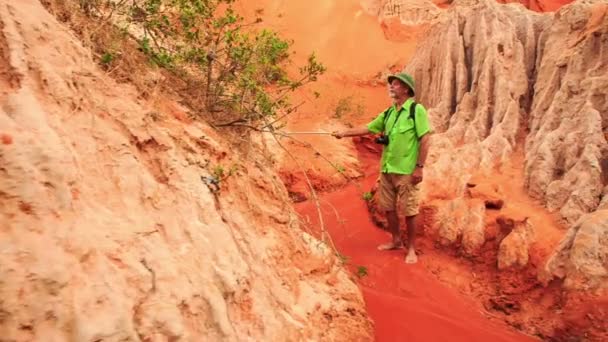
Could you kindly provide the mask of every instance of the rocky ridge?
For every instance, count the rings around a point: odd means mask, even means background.
[[[474,204],[462,204],[475,199],[466,186],[473,176],[482,173],[488,175],[513,159],[514,154],[524,155],[518,168],[523,168],[524,188],[530,196],[561,217],[563,226],[573,227],[547,266],[549,273],[559,277],[579,277],[572,263],[570,249],[579,226],[597,222],[595,211],[603,208],[606,188],[606,146],[605,123],[608,117],[608,103],[605,92],[608,79],[608,4],[602,1],[586,0],[567,5],[555,13],[541,14],[529,11],[519,4],[502,5],[490,0],[457,0],[437,17],[433,16],[413,58],[404,69],[417,79],[417,99],[427,107],[435,130],[423,191],[428,202],[439,203],[437,237],[443,244],[460,243],[467,254],[479,248],[477,224],[465,224],[469,218],[460,218],[463,207],[470,213],[484,212]],[[593,236],[589,245],[576,247],[591,251],[599,248],[600,252],[584,253],[586,260],[578,259],[577,264],[603,265],[603,272],[595,271],[587,275],[591,283],[603,287],[607,286],[605,252],[608,246],[600,236],[602,229],[584,229]],[[522,244],[506,242],[520,240],[527,246],[532,246],[533,233],[508,238],[497,258],[513,255],[506,246]],[[511,265],[525,266],[523,255],[517,262],[497,261],[501,268]],[[532,233],[544,228],[531,220]],[[508,199],[503,198],[508,209]]]
[[[331,250],[301,230],[284,187],[258,145],[242,154],[235,153],[221,135],[205,124],[187,121],[186,109],[160,94],[151,94],[154,101],[141,99],[133,86],[117,83],[98,68],[89,53],[72,34],[44,9],[39,1],[25,0],[16,3],[0,1],[0,84],[0,337],[13,341],[193,340],[371,340],[372,323],[367,319],[361,294]]]

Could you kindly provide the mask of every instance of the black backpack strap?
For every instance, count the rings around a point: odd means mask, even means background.
[[[388,112],[389,114],[391,107],[393,106],[389,107],[383,112],[384,116],[384,120],[383,118],[384,123],[383,126],[384,124],[383,135],[386,131],[386,125],[388,118]]]
[[[410,108],[409,118],[413,119],[414,123],[414,129],[416,125],[415,112],[417,103],[415,101],[411,103]]]
[[[387,115],[390,110],[393,107],[389,107],[383,112],[384,116],[384,125],[386,126],[387,121],[388,119],[388,115]]]

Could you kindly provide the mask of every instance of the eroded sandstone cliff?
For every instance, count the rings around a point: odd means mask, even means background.
[[[184,108],[156,93],[153,101],[141,100],[133,87],[115,82],[96,67],[88,51],[35,0],[0,1],[0,137],[0,337],[13,341],[79,341],[324,340],[370,340],[371,330],[358,289],[326,246],[302,232],[283,185],[256,145],[244,154],[235,153],[219,134],[204,124],[185,120]]]
[[[608,84],[608,5],[603,1],[586,0],[570,4],[552,14],[540,14],[529,11],[519,4],[502,5],[490,0],[459,0],[432,20],[413,57],[405,68],[417,81],[417,99],[428,108],[435,131],[424,188],[427,201],[442,200],[439,210],[440,218],[458,217],[463,211],[476,214],[478,210],[463,209],[462,198],[472,198],[469,187],[472,176],[482,173],[491,178],[494,171],[513,160],[515,153],[525,156],[514,167],[523,169],[524,187],[530,197],[539,200],[546,209],[559,215],[564,226],[573,228],[556,252],[548,268],[555,276],[580,278],[581,264],[604,265],[587,273],[586,277],[593,286],[605,287],[607,283],[606,241],[602,237],[602,229],[579,229],[599,220],[594,212],[603,207],[607,184],[605,179],[607,147],[605,128],[608,116],[608,103],[605,90]],[[478,236],[475,224],[460,224],[457,218],[438,223],[439,239],[445,243],[462,241],[464,250],[469,253],[478,248],[480,241],[469,237]],[[527,238],[539,234],[525,234],[505,241],[525,239],[525,243],[510,243],[516,248],[531,245]],[[576,239],[576,231],[592,234],[592,239]],[[543,230],[542,222],[532,220],[533,231]],[[515,255],[502,246],[498,256]],[[587,253],[569,253],[574,244],[578,250],[586,249]],[[500,267],[512,263],[498,260]],[[508,189],[508,183],[499,186]],[[576,256],[578,261],[567,260]],[[582,241],[591,242],[585,247]]]

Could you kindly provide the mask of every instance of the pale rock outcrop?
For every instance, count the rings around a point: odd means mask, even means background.
[[[433,26],[427,34],[428,38],[419,44],[419,49],[406,69],[417,80],[418,100],[429,108],[435,130],[441,133],[434,137],[432,178],[443,179],[456,176],[460,184],[450,192],[458,194],[464,190],[462,185],[471,171],[477,167],[488,168],[509,157],[517,142],[525,109],[532,99],[530,92],[537,54],[536,47],[540,31],[547,25],[549,17],[530,13],[520,6],[497,4],[489,0],[465,0],[455,2],[455,7],[447,11],[439,24]],[[452,153],[441,153],[446,150],[456,151]]]
[[[236,154],[221,136],[204,124],[178,121],[184,110],[158,93],[155,104],[139,99],[135,88],[114,82],[94,65],[88,51],[35,0],[22,0],[18,2],[0,1],[0,276],[0,336],[6,341],[206,341],[372,340],[371,325],[366,316],[360,292],[331,252],[302,232],[284,186],[254,145],[248,153]]]
[[[437,174],[446,174],[441,166],[450,165],[452,170],[475,166],[487,167],[509,155],[518,141],[521,127],[528,125],[530,130],[526,143],[527,164],[526,171],[531,194],[545,199],[550,210],[560,209],[569,222],[598,206],[601,188],[599,161],[606,148],[603,133],[603,113],[608,111],[605,90],[608,81],[606,32],[608,28],[605,3],[598,1],[582,1],[565,7],[554,16],[531,13],[516,5],[500,5],[488,0],[461,0],[441,18],[441,22],[430,29],[429,38],[422,41],[419,49],[406,68],[417,80],[418,100],[429,107],[435,129],[442,133],[435,137],[434,148],[438,151],[455,148],[459,151],[436,159]]]
[[[417,99],[428,107],[434,109],[433,116],[438,118],[435,129],[441,132],[451,130],[450,138],[465,144],[480,142],[503,132],[512,140],[513,131],[519,127],[510,121],[518,119],[520,104],[529,104],[533,94],[527,92],[533,84],[527,80],[532,78],[537,56],[536,47],[541,30],[549,24],[550,16],[531,13],[520,6],[512,5],[500,5],[490,0],[460,0],[454,2],[454,7],[444,12],[439,23],[433,26],[427,34],[428,38],[420,42],[418,50],[406,68],[417,81]]]
[[[557,13],[551,26],[542,33],[538,49],[542,53],[537,63],[537,80],[534,88],[535,96],[529,119],[529,132],[526,144],[526,184],[531,195],[544,201],[550,211],[559,211],[568,223],[573,223],[586,213],[594,211],[599,205],[606,183],[602,178],[602,174],[608,172],[603,162],[608,159],[608,145],[605,134],[608,128],[608,25],[608,3],[598,1],[580,1],[565,7]]]
[[[440,207],[437,217],[437,225],[436,232],[438,241],[445,246],[449,246],[455,243],[460,242],[466,255],[474,255],[485,242],[484,222],[485,214],[485,206],[482,200],[474,200],[470,201],[462,198],[449,201]]]
[[[360,3],[366,12],[372,15],[377,16],[386,38],[392,41],[410,41],[422,35],[426,28],[437,20],[441,13],[441,9],[430,0],[362,0]]]
[[[535,90],[535,98],[530,117],[530,131],[526,145],[526,181],[531,195],[542,200],[550,210],[557,211],[572,226],[547,264],[545,273],[540,276],[546,279],[554,276],[565,279],[565,287],[576,289],[608,288],[608,249],[606,204],[608,177],[608,145],[606,141],[606,134],[608,127],[608,17],[608,3],[600,1],[578,1],[557,11],[553,25],[541,35],[542,58],[538,62],[538,74]]]
[[[361,0],[360,3],[362,7],[367,13],[378,17],[381,22],[393,19],[398,19],[401,24],[408,26],[417,26],[429,23],[438,18],[442,11],[430,0]]]
[[[548,262],[540,278],[546,282],[554,277],[564,279],[564,285],[568,288],[585,290],[599,288],[608,288],[608,210],[604,209],[582,216],[569,231],[558,247],[555,253]]]
[[[526,266],[529,260],[530,248],[534,242],[535,238],[535,232],[531,222],[527,219],[516,222],[515,223],[512,229],[500,243],[498,252],[497,263],[498,269],[502,270],[513,267],[514,268],[521,268]]]
[[[606,130],[608,118],[608,3],[598,0],[579,1],[566,6],[554,14],[534,14],[517,4],[501,5],[489,0],[460,0],[435,19],[405,70],[413,75],[417,83],[417,100],[427,106],[435,132],[423,183],[424,198],[438,206],[435,229],[440,242],[447,245],[466,240],[463,232],[469,210],[467,201],[471,194],[466,185],[473,174],[509,159],[516,146],[524,144],[526,159],[524,170],[526,188],[533,197],[541,200],[550,211],[558,211],[568,224],[578,223],[572,227],[546,267],[545,278],[558,277],[566,279],[566,286],[573,288],[589,288],[606,287],[606,255],[604,217],[601,213],[608,207],[608,151]],[[528,222],[508,232],[499,245],[498,265],[500,269],[528,265],[530,247],[534,240],[535,228]],[[382,13],[383,6],[378,6],[378,13]]]
[[[521,129],[525,124],[525,112],[532,100],[532,89],[537,56],[537,47],[541,31],[550,24],[550,16],[531,13],[520,5],[500,5],[491,0],[456,0],[452,8],[443,11],[419,43],[417,51],[404,70],[413,75],[416,81],[417,100],[427,107],[434,132],[423,185],[424,199],[453,201],[439,209],[445,218],[458,210],[453,206],[461,201],[466,194],[466,185],[472,174],[482,169],[488,170],[498,163],[507,160],[521,139]],[[459,233],[453,229],[461,224],[439,224],[445,231],[441,234],[444,241],[451,243]],[[467,210],[458,215],[467,215]]]
[[[519,5],[500,5],[489,1],[457,1],[451,9],[445,11],[425,34],[426,38],[419,43],[417,51],[405,70],[414,76],[417,83],[417,100],[428,108],[433,128],[437,134],[432,137],[432,145],[426,168],[423,192],[426,200],[446,200],[438,205],[437,226],[437,238],[444,246],[460,242],[465,254],[474,255],[485,242],[485,201],[500,203],[494,198],[470,198],[472,189],[467,191],[467,186],[472,174],[481,169],[491,169],[495,164],[508,159],[518,142],[526,106],[532,101],[531,91],[537,54],[536,49],[540,32],[549,22],[549,17],[530,13]]]
[[[454,197],[461,195],[469,174],[479,167],[486,169],[509,158],[516,145],[525,140],[526,156],[526,185],[531,195],[544,201],[550,211],[559,211],[569,224],[598,207],[606,184],[601,177],[607,170],[608,148],[604,132],[607,125],[608,102],[605,90],[608,86],[608,14],[608,4],[600,0],[585,0],[565,6],[554,15],[533,13],[516,4],[502,5],[490,0],[459,0],[439,17],[438,23],[431,27],[405,70],[413,75],[417,83],[417,99],[428,108],[434,129],[439,133],[434,136],[427,196],[434,198],[450,193]]]
[[[379,17],[381,21],[394,18],[398,18],[401,24],[408,26],[417,26],[430,23],[437,19],[441,12],[441,11],[431,0],[387,0],[380,10]]]
[[[518,4],[500,5],[491,0],[461,0],[439,17],[438,23],[431,27],[405,70],[416,78],[418,100],[428,108],[435,129],[423,189],[428,200],[451,200],[463,196],[471,174],[481,170],[491,170],[493,166],[509,159],[516,146],[524,145],[526,158],[525,167],[525,185],[531,196],[541,200],[550,211],[558,211],[567,224],[572,224],[586,214],[607,206],[608,145],[606,141],[608,106],[606,91],[608,84],[608,4],[600,0],[583,0],[565,6],[554,14],[539,14],[528,11]],[[504,244],[516,244],[517,235],[512,235]],[[522,264],[526,258],[522,255],[513,264]],[[563,259],[569,254],[560,253]]]
[[[467,255],[475,255],[478,250],[482,247],[485,242],[485,204],[481,201],[471,201],[467,221],[467,225],[463,227],[462,246]]]
[[[436,222],[438,226],[437,233],[438,231],[438,239],[441,244],[445,246],[453,244],[461,237],[463,228],[466,224],[467,213],[468,209],[467,203],[464,199],[460,198],[447,202],[438,213]]]

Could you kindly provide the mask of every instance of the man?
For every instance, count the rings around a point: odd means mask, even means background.
[[[388,76],[389,94],[393,105],[382,113],[366,126],[333,133],[336,138],[359,136],[383,132],[384,137],[388,137],[388,143],[384,148],[381,161],[381,173],[379,179],[379,209],[386,214],[389,230],[392,235],[392,242],[378,246],[378,250],[387,250],[398,249],[403,247],[399,232],[400,230],[397,209],[401,209],[406,217],[408,244],[408,251],[405,259],[406,263],[412,264],[417,262],[415,247],[416,217],[419,211],[419,191],[420,183],[423,179],[423,170],[428,151],[430,126],[426,110],[421,104],[416,104],[414,112],[410,114],[411,106],[414,102],[415,86],[413,78],[405,73]]]

